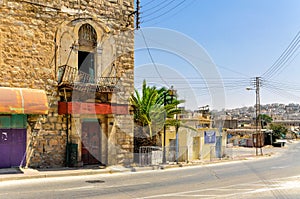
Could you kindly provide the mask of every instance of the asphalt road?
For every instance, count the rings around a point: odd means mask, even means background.
[[[1,182],[0,187],[0,199],[8,198],[10,199],[17,198],[107,198],[111,199],[120,198],[124,199],[131,198],[164,198],[162,199],[173,198],[262,198],[266,199],[271,198],[300,198],[300,143],[290,145],[283,155],[275,157],[221,164],[180,168],[165,170],[158,170],[143,172],[84,176],[57,178],[24,180]]]

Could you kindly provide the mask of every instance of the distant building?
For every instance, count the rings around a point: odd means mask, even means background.
[[[231,120],[225,120],[224,123],[223,128],[231,129],[235,129],[238,128],[238,120],[237,119],[233,119]]]
[[[222,156],[223,150],[222,146],[226,146],[226,142],[227,136],[226,132],[221,129],[221,133],[219,128],[212,128],[213,121],[211,121],[209,112],[196,111],[194,112],[190,112],[185,114],[181,114],[179,117],[183,125],[191,128],[182,127],[178,129],[178,133],[179,157],[179,161],[194,161],[215,158],[218,156]],[[176,133],[174,127],[170,127],[166,134],[166,144],[168,151],[169,157],[168,161],[175,161],[176,156]]]

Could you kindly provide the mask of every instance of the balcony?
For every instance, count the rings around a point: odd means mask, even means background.
[[[95,78],[88,74],[78,70],[79,69],[66,65],[64,65],[59,67],[58,72],[58,84],[59,88],[64,88],[72,90],[76,90],[84,92],[91,92],[110,93],[118,90],[117,85],[119,78],[115,77],[103,77]]]

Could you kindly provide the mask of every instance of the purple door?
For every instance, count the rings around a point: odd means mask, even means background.
[[[26,129],[0,129],[0,168],[4,168],[20,166],[21,164],[25,165],[26,145]]]

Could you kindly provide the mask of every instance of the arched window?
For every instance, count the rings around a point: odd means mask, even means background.
[[[85,24],[81,26],[79,30],[79,45],[81,46],[92,47],[96,47],[97,45],[97,35],[95,29],[89,24]]]
[[[95,82],[95,54],[94,52],[97,45],[97,35],[95,29],[89,24],[84,24],[80,27],[79,32],[79,39],[78,44],[79,42],[78,61],[78,65],[79,75],[85,77],[81,79],[84,79],[85,83],[89,82],[90,83]]]

